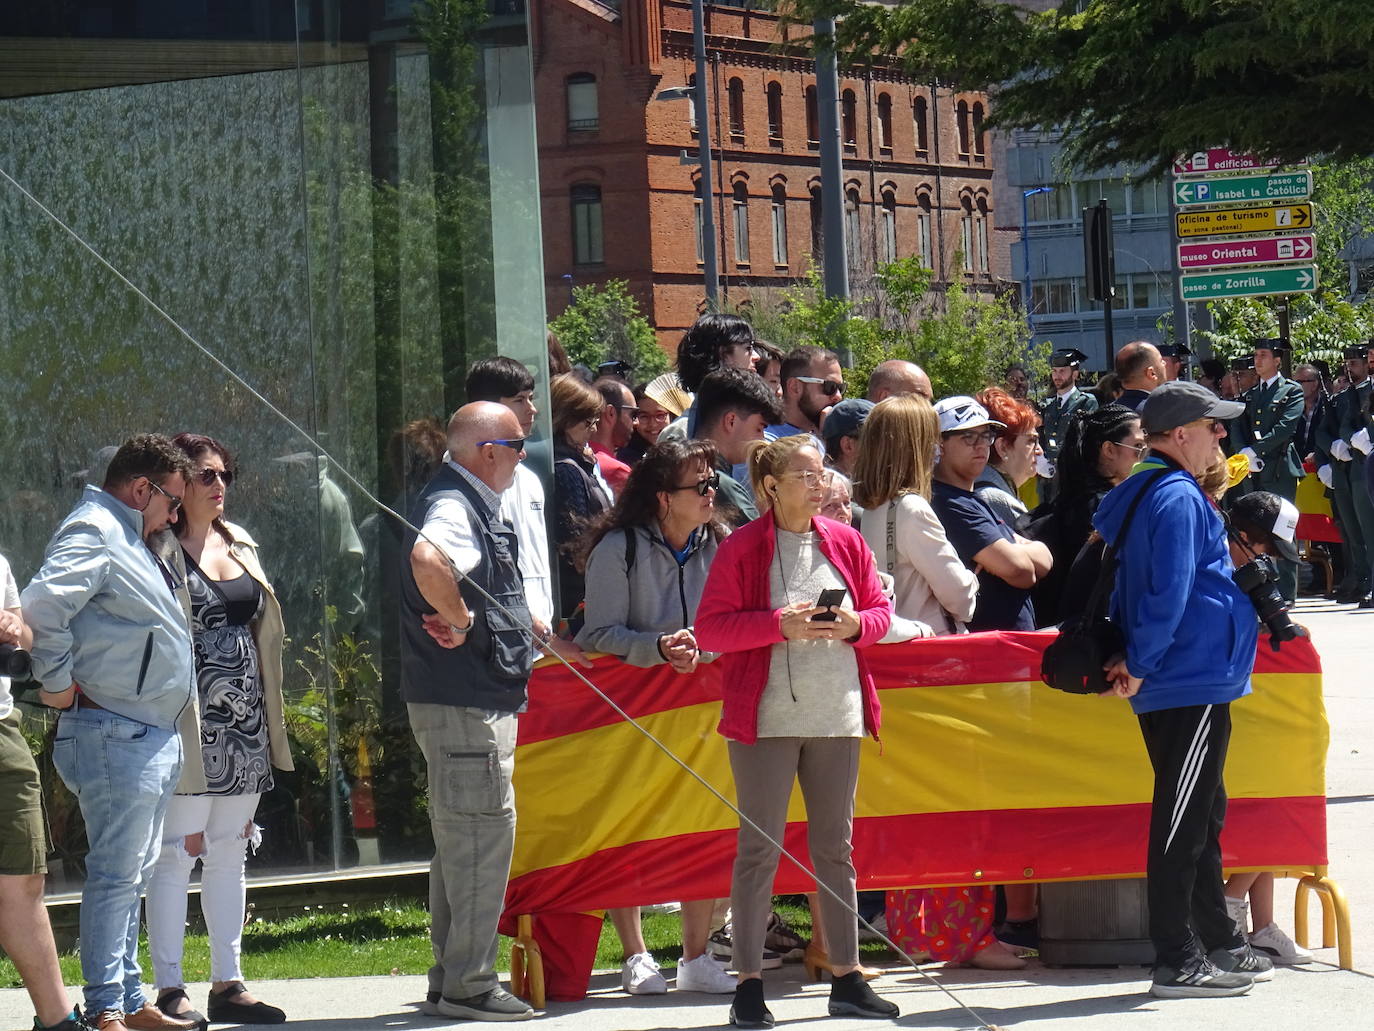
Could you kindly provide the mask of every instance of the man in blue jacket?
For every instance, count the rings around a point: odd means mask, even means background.
[[[22,608],[33,632],[32,667],[45,703],[63,710],[53,744],[53,765],[80,805],[89,845],[80,913],[80,949],[87,1021],[102,1031],[189,1031],[197,1023],[164,1015],[143,993],[138,956],[140,894],[158,856],[165,810],[177,783],[184,757],[176,724],[194,689],[191,633],[184,610],[175,593],[177,578],[147,547],[147,540],[175,520],[191,469],[187,458],[164,437],[148,433],[127,440],[111,459],[102,489],[90,486],[49,542],[42,566],[22,595]]]
[[[1131,699],[1155,775],[1148,848],[1147,879],[1150,931],[1157,955],[1150,993],[1161,998],[1243,995],[1256,979],[1272,979],[1272,962],[1254,952],[1232,923],[1225,903],[1219,838],[1226,812],[1223,772],[1230,733],[1229,703],[1248,693],[1258,633],[1256,612],[1248,598],[1235,584],[1225,528],[1217,509],[1196,481],[1221,455],[1219,443],[1226,433],[1226,421],[1242,414],[1244,404],[1221,400],[1197,383],[1175,380],[1153,390],[1141,409],[1149,456],[1138,469],[1103,500],[1093,524],[1120,557],[1110,614],[1124,633],[1127,653],[1107,668],[1114,694]],[[1123,536],[1122,526],[1138,496],[1140,500]]]

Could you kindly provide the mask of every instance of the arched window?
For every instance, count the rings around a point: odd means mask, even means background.
[[[967,156],[970,152],[970,114],[969,105],[964,101],[959,101],[956,108],[958,140],[958,149],[960,154]]]
[[[568,122],[567,127],[569,131],[593,131],[598,129],[599,119],[596,77],[588,73],[578,73],[568,76],[566,83]]]
[[[741,79],[734,77],[729,80],[727,86],[729,126],[731,136],[738,139],[743,139],[745,131],[744,100],[744,86]]]
[[[697,134],[698,129],[697,124],[697,106],[695,94],[689,98],[688,106],[690,131],[693,135]],[[694,91],[696,84],[696,78],[695,73],[688,75],[687,86]]]
[[[599,265],[604,263],[602,203],[601,188],[594,184],[576,184],[570,190],[574,263],[578,265]]]
[[[813,265],[819,263],[823,253],[823,216],[821,191],[819,185],[812,185],[810,189],[809,210],[811,241],[811,253]]]
[[[918,214],[917,212],[918,250],[924,268],[933,269],[932,207],[931,194],[923,189],[917,196]]]
[[[859,253],[860,231],[860,197],[857,188],[849,187],[845,193],[845,203],[844,207],[846,242],[848,255],[851,260]]]
[[[881,211],[882,232],[880,237],[881,259],[886,262],[894,262],[897,258],[896,200],[894,192],[885,191],[882,198]]]
[[[814,147],[819,147],[819,130],[817,92],[815,85],[809,85],[804,90],[807,138],[809,144]]]
[[[777,183],[772,186],[771,207],[771,218],[773,259],[775,267],[787,267],[789,263],[786,210],[786,187],[781,183]]]
[[[783,134],[782,87],[778,81],[769,81],[766,87],[766,92],[768,127],[769,141],[782,141]]]
[[[961,262],[964,272],[971,272],[975,269],[974,236],[974,225],[973,206],[971,198],[966,195],[961,200],[960,236]]]
[[[986,197],[980,196],[975,204],[975,245],[977,252],[977,259],[976,266],[979,272],[985,275],[990,272],[990,258],[988,250],[988,231],[989,213]]]
[[[744,182],[738,181],[733,185],[732,202],[734,223],[735,259],[737,265],[746,265],[750,264],[749,249],[748,200],[747,187]]]
[[[878,96],[877,101],[878,139],[880,148],[891,151],[893,145],[892,102],[890,95],[883,93]]]
[[[984,108],[981,103],[975,103],[972,108],[973,149],[976,156],[981,157],[985,156],[985,139],[983,126],[985,115]]]
[[[924,97],[917,97],[913,104],[914,149],[918,152],[928,152],[928,103]]]
[[[857,105],[855,93],[851,90],[845,90],[842,95],[841,102],[841,119],[842,143],[847,147],[856,148],[857,134]]]

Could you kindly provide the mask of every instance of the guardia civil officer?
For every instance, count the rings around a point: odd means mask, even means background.
[[[1164,362],[1166,381],[1186,380],[1190,378],[1188,374],[1188,360],[1192,354],[1191,350],[1183,343],[1166,343],[1158,345],[1158,350]]]
[[[1088,357],[1076,348],[1061,348],[1053,352],[1050,357],[1051,377],[1054,393],[1039,403],[1041,422],[1039,432],[1044,461],[1037,467],[1037,485],[1042,503],[1051,500],[1054,468],[1061,446],[1073,417],[1080,412],[1086,414],[1097,410],[1098,403],[1095,397],[1078,388],[1077,383],[1080,367]]]
[[[1255,340],[1253,357],[1258,383],[1240,397],[1246,409],[1241,421],[1245,434],[1235,442],[1236,453],[1246,456],[1250,466],[1249,489],[1267,490],[1291,502],[1296,500],[1297,485],[1303,474],[1303,465],[1295,443],[1306,402],[1301,385],[1282,374],[1281,358],[1292,350],[1286,338],[1261,338]],[[1291,605],[1296,599],[1297,564],[1286,559],[1279,562],[1280,589]]]

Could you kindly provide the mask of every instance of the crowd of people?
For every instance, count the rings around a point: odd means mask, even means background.
[[[706,314],[682,337],[676,371],[635,386],[624,362],[551,376],[551,492],[523,462],[538,416],[533,373],[504,356],[476,361],[446,433],[447,453],[414,501],[400,551],[401,695],[426,766],[435,854],[429,879],[433,946],[425,1013],[477,1020],[525,1020],[531,1008],[501,988],[495,972],[497,929],[515,839],[515,729],[538,652],[586,665],[588,651],[687,675],[709,661],[725,668],[721,723],[742,814],[729,900],[684,900],[676,990],[733,995],[729,1020],[738,1027],[772,1027],[761,976],[785,953],[805,954],[809,971],[831,975],[830,1014],[890,1018],[898,1008],[874,992],[859,961],[856,907],[911,954],[992,969],[1020,969],[1038,942],[1036,887],[985,885],[858,894],[850,847],[860,739],[878,734],[882,713],[864,652],[874,644],[938,635],[1051,628],[1080,613],[1109,545],[1125,554],[1113,607],[1129,647],[1111,672],[1113,691],[1133,700],[1156,776],[1148,874],[1157,994],[1237,994],[1281,964],[1311,960],[1272,921],[1272,879],[1249,874],[1222,889],[1216,839],[1224,813],[1225,706],[1247,690],[1257,619],[1234,583],[1222,510],[1231,509],[1246,549],[1277,554],[1290,601],[1297,587],[1291,499],[1306,462],[1324,471],[1348,536],[1342,597],[1368,602],[1374,519],[1363,459],[1370,452],[1368,354],[1348,355],[1349,390],[1327,397],[1314,365],[1282,377],[1283,340],[1255,341],[1255,383],[1236,401],[1178,377],[1188,355],[1133,341],[1116,354],[1115,384],[1080,390],[1081,351],[1055,351],[1046,400],[1031,402],[1026,369],[1013,367],[1005,386],[938,399],[919,365],[890,359],[870,371],[865,398],[853,397],[836,353],[810,344],[782,354],[736,315]],[[286,1015],[248,993],[239,962],[246,850],[255,842],[254,808],[276,770],[291,769],[282,716],[282,615],[247,531],[224,518],[235,459],[218,440],[185,434],[131,438],[53,537],[42,567],[20,597],[9,575],[0,639],[31,650],[42,701],[61,709],[53,761],[80,803],[91,845],[80,920],[86,1014],[68,1007],[45,922],[12,949],[12,920],[40,924],[44,848],[32,766],[12,757],[18,718],[0,681],[5,773],[24,788],[4,830],[3,941],[34,996],[38,1028],[187,1029],[212,1021],[281,1022]],[[777,917],[769,898],[793,783],[806,801],[809,852],[820,884],[809,944]],[[188,877],[198,860],[213,960],[207,1016],[191,1007],[180,966]],[[630,995],[663,993],[670,986],[645,946],[637,908],[610,913],[625,952],[621,984]],[[1198,691],[1191,649],[1221,608],[1234,631],[1225,682]],[[136,954],[143,889],[157,995],[144,996]],[[1176,798],[1191,743],[1213,748],[1196,788]],[[1174,562],[1168,591],[1139,570],[1157,553]],[[1121,511],[1136,493],[1148,499],[1135,523]]]

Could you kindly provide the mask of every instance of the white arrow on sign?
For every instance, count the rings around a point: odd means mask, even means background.
[[[1304,290],[1312,285],[1312,277],[1310,273],[1304,270],[1298,273],[1297,278],[1298,283]]]
[[[1178,195],[1182,200],[1187,201],[1193,200],[1193,183],[1187,183],[1178,187]]]
[[[1307,237],[1299,237],[1294,242],[1294,249],[1295,255],[1299,258],[1306,258],[1313,252],[1313,248]]]

